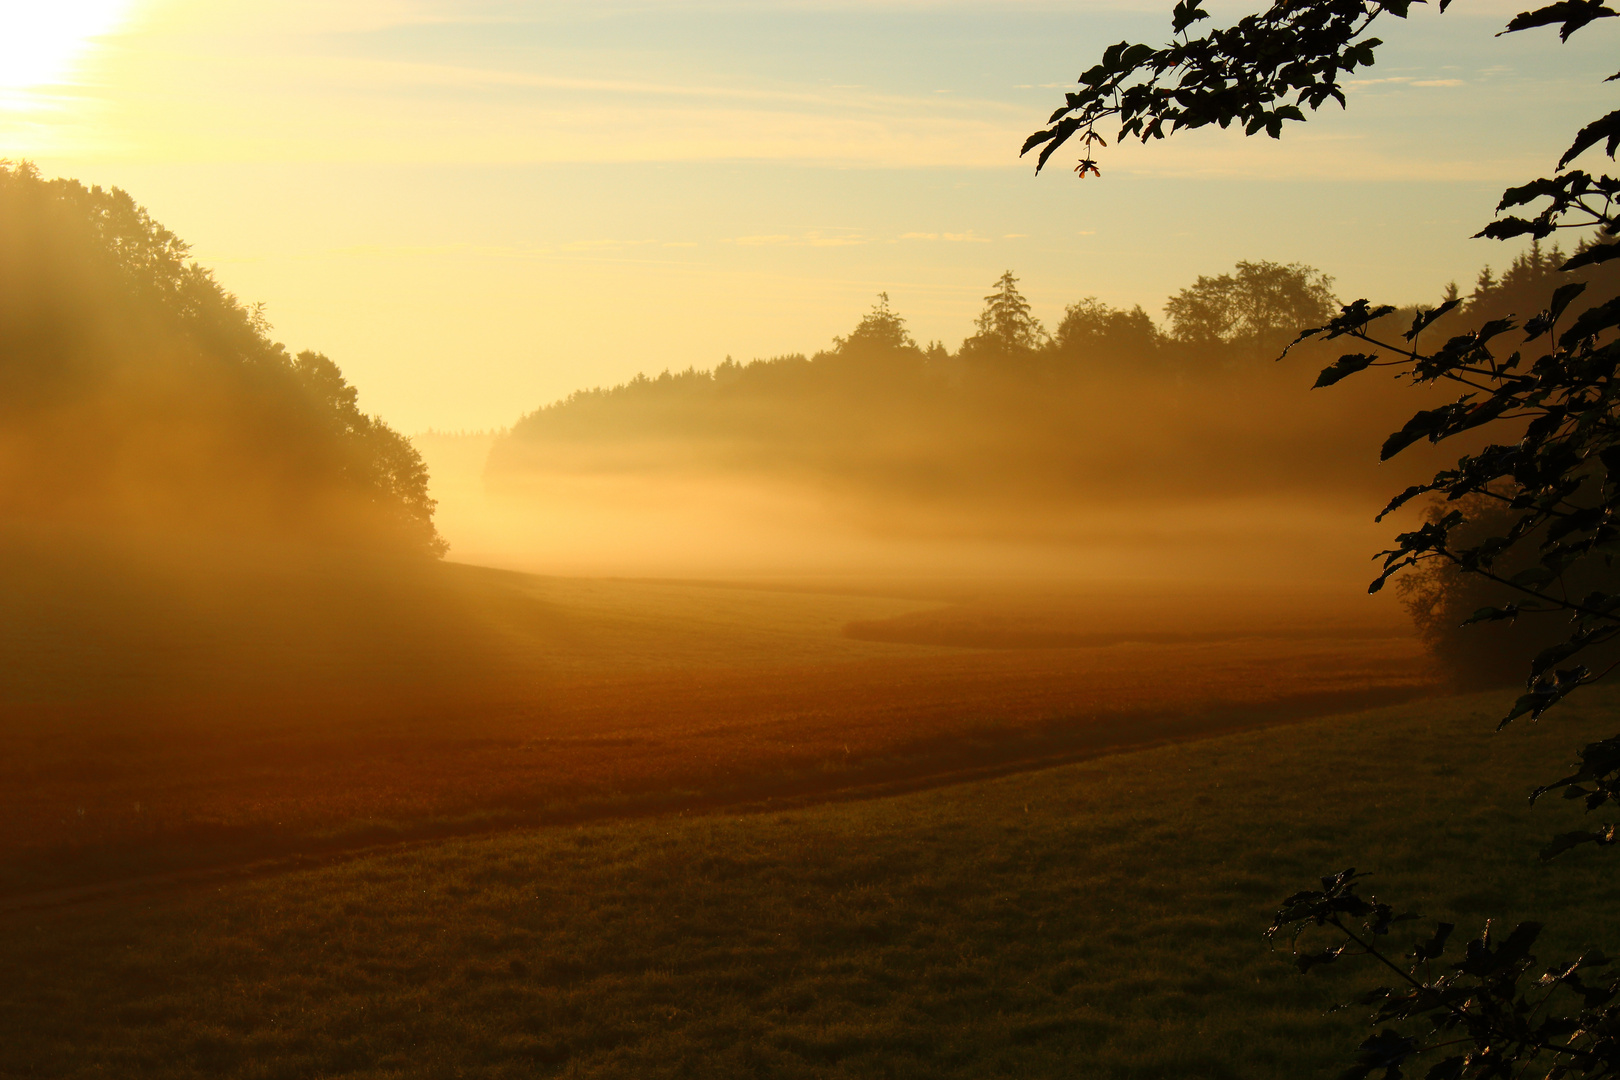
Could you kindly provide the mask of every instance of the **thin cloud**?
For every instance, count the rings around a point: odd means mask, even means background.
[[[829,235],[817,229],[799,234],[775,234],[746,236],[725,239],[721,242],[746,247],[773,246],[818,247],[841,247],[867,244],[866,238],[856,233],[848,233],[840,235]]]
[[[1421,79],[1414,76],[1392,76],[1383,78],[1346,80],[1345,86],[1357,89],[1378,85],[1407,85],[1417,87],[1453,87],[1465,85],[1464,80],[1455,78],[1431,79]]]
[[[978,236],[973,230],[961,233],[910,232],[902,234],[898,239],[905,240],[938,241],[957,243],[987,243],[991,242],[989,238]]]

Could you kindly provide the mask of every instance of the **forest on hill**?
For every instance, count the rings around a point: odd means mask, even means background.
[[[426,466],[412,444],[380,419],[361,412],[357,392],[330,358],[312,351],[294,355],[272,339],[261,310],[243,305],[189,257],[187,244],[153,219],[126,192],[43,178],[31,164],[0,164],[0,710],[82,699],[176,699],[227,691],[239,701],[362,677],[386,685],[429,669],[432,656],[445,654],[434,621],[457,633],[455,605],[440,598],[445,543],[436,529]]]
[[[244,306],[192,260],[186,243],[156,222],[125,192],[42,178],[31,164],[0,164],[0,508],[8,541],[22,533],[114,539],[190,537],[218,544],[287,542],[438,555],[446,549],[434,527],[425,466],[408,440],[358,407],[357,394],[333,361],[315,351],[293,355],[272,339],[261,309]]]
[[[620,386],[583,391],[524,416],[492,447],[486,475],[496,488],[519,493],[527,476],[691,472],[798,482],[848,504],[891,515],[902,507],[959,510],[965,527],[1040,529],[1039,519],[1065,505],[1270,497],[1381,499],[1435,467],[1420,449],[1380,469],[1377,440],[1437,397],[1435,389],[1366,378],[1310,394],[1317,372],[1340,353],[1333,343],[1306,343],[1274,363],[1301,327],[1323,324],[1338,308],[1331,277],[1304,265],[1243,261],[1230,272],[1200,278],[1167,301],[1161,323],[1140,307],[1117,309],[1090,296],[1070,305],[1051,332],[1034,317],[1011,271],[995,282],[971,335],[956,349],[916,343],[886,295],[851,330],[822,351],[635,378]],[[1537,244],[1498,275],[1486,268],[1462,304],[1424,332],[1431,342],[1508,313],[1529,311],[1561,259]],[[1582,302],[1598,303],[1620,292],[1620,272],[1607,262],[1581,272],[1592,284]],[[1416,308],[1388,317],[1389,337],[1399,338]]]

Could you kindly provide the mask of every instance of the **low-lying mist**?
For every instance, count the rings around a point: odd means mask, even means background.
[[[1360,595],[1373,573],[1371,559],[1422,507],[1377,524],[1373,518],[1393,494],[1428,478],[1458,453],[1421,443],[1381,464],[1379,445],[1417,411],[1451,400],[1450,389],[1399,383],[1373,370],[1333,386],[1313,388],[1320,372],[1346,350],[1316,338],[1295,344],[1278,360],[1300,326],[1324,323],[1335,311],[1330,279],[1306,266],[1241,262],[1232,274],[1204,278],[1169,301],[1163,328],[1145,314],[1082,299],[1050,334],[1031,315],[1010,273],[987,298],[975,333],[955,351],[914,342],[885,296],[849,333],[821,352],[634,379],[618,387],[585,391],[522,417],[510,430],[492,435],[423,435],[414,441],[430,464],[440,524],[458,557],[547,572],[664,576],[973,579],[1078,588],[1136,588]],[[1438,340],[1523,307],[1560,261],[1536,248],[1425,332]],[[1381,320],[1384,339],[1398,346],[1417,308]],[[1615,273],[1595,271],[1594,303],[1616,292]]]
[[[538,412],[507,435],[419,435],[414,441],[430,468],[438,522],[456,558],[541,572],[694,577],[893,577],[1063,583],[1359,592],[1391,527],[1372,520],[1389,495],[1433,470],[1435,456],[1418,450],[1396,464],[1377,463],[1379,436],[1401,424],[1424,396],[1385,381],[1311,392],[1316,356],[1203,373],[1163,370],[948,374],[916,358],[878,386],[845,355],[654,379]],[[804,394],[772,385],[784,378],[831,384]]]
[[[788,579],[999,582],[1010,587],[1168,585],[1225,588],[1243,586],[1325,593],[1366,585],[1370,554],[1388,532],[1371,521],[1370,500],[1240,492],[1170,499],[1146,493],[1121,502],[1086,493],[1045,504],[1004,493],[977,501],[884,500],[863,489],[846,490],[800,478],[773,478],[750,471],[667,467],[667,462],[647,469],[533,471],[516,481],[486,479],[480,459],[496,439],[491,435],[429,435],[413,439],[430,467],[439,525],[455,559],[540,573],[728,579]]]

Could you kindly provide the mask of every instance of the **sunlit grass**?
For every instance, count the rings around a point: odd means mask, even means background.
[[[0,1030],[7,1076],[873,1076],[1300,1077],[1322,1073],[1352,1044],[1353,1016],[1321,1013],[1344,987],[1335,971],[1302,979],[1259,938],[1274,902],[1320,873],[1352,864],[1377,871],[1374,889],[1475,928],[1483,917],[1535,914],[1552,924],[1542,956],[1591,940],[1614,946],[1612,929],[1577,913],[1609,911],[1620,894],[1603,853],[1578,853],[1543,872],[1533,855],[1540,838],[1570,821],[1567,805],[1528,809],[1525,790],[1558,770],[1585,735],[1611,735],[1614,699],[1593,697],[1555,721],[1491,736],[1497,696],[1413,705],[1166,748],[909,796],[775,814],[651,820],[451,842],[208,891],[4,917]]]

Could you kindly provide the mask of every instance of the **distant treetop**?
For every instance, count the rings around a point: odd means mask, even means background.
[[[1018,280],[1009,269],[997,281],[993,292],[984,298],[985,307],[976,321],[977,332],[964,342],[962,350],[966,355],[996,358],[1008,358],[1028,355],[1041,348],[1049,339],[1040,321],[1033,316],[1030,304],[1017,288]]]
[[[887,291],[879,293],[879,301],[860,321],[847,337],[834,337],[835,348],[838,352],[915,350],[918,346],[905,327],[905,320],[891,308]]]

